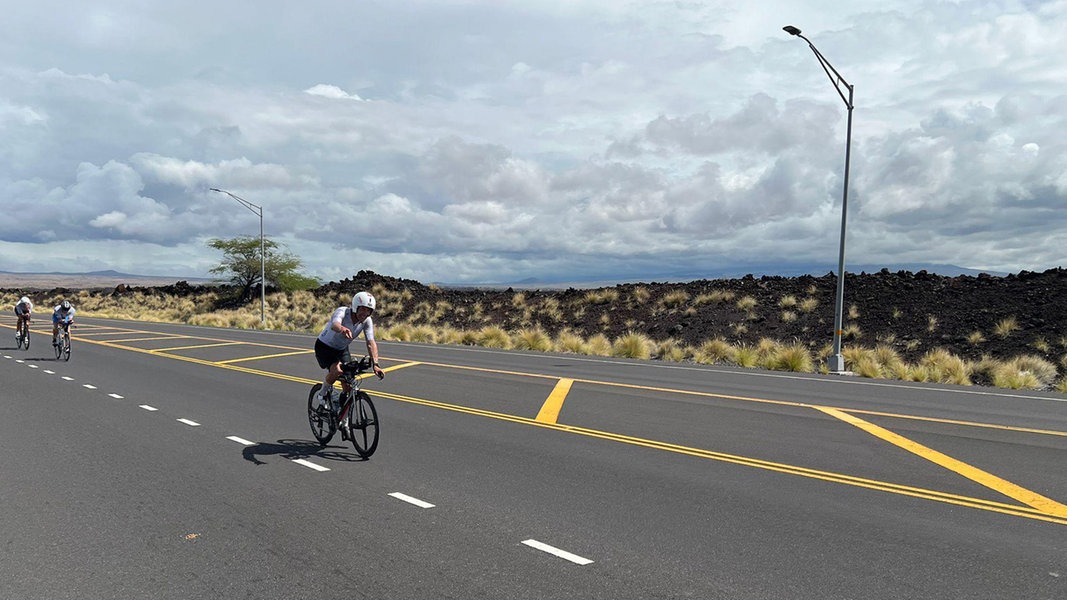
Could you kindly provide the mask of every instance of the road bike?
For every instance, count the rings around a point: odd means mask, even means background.
[[[70,323],[60,322],[59,326],[62,331],[57,342],[53,339],[53,344],[55,355],[57,360],[61,358],[66,361],[69,361],[71,352],[70,336],[69,329],[74,326]]]
[[[339,429],[344,440],[351,441],[358,455],[365,459],[370,457],[377,448],[379,436],[379,422],[375,407],[370,397],[360,389],[361,374],[371,369],[371,358],[365,357],[361,359],[341,364],[342,373],[340,379],[350,386],[352,392],[346,393],[342,391],[339,397],[332,393],[332,399],[321,406],[316,406],[318,393],[323,383],[316,383],[310,390],[307,407],[309,423],[314,436],[321,446],[325,447]]]
[[[19,317],[16,330],[16,340],[17,348],[24,348],[28,350],[30,345],[29,324],[29,319],[25,320]]]

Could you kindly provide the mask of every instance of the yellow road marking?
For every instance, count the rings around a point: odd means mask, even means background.
[[[561,378],[542,406],[535,420],[541,423],[548,423],[553,424],[557,422],[560,411],[574,381],[573,379],[565,378]]]
[[[303,354],[309,354],[314,353],[314,350],[301,350],[299,351],[295,351],[284,353],[265,355],[243,358],[232,359],[220,361],[215,361],[216,364],[230,364],[238,362],[242,362],[289,356]]]
[[[424,363],[416,361],[411,361],[413,362],[408,362],[382,369],[384,373],[385,372],[390,372],[408,367],[421,365]]]
[[[156,349],[157,352],[166,352],[179,350],[198,349],[200,348],[217,347],[232,345],[242,345],[244,342],[222,342],[220,343],[204,344]]]
[[[845,412],[831,408],[817,406],[816,409],[861,429],[873,435],[965,477],[1047,514],[1067,519],[1067,506],[972,466]]]
[[[109,336],[128,335],[138,333],[153,333],[149,332],[134,330],[116,330],[111,331],[96,331],[80,332],[80,335],[87,336]]]
[[[661,387],[588,379],[575,378],[573,382],[594,385],[649,391],[677,395],[686,395],[707,398],[711,398],[803,408],[816,408],[814,404],[791,401],[758,398],[682,389]],[[869,411],[844,407],[831,407],[844,412],[941,423],[1045,435],[1067,436],[1067,431],[1049,430],[1017,427],[997,424],[952,420],[893,413]],[[439,363],[423,362],[428,366],[459,369],[527,377],[556,379],[556,376]]]
[[[884,417],[946,424],[1017,432],[1067,437],[1067,431],[1063,431],[1029,428],[995,424],[928,417],[854,409],[847,409],[839,408],[838,410],[852,414],[860,414]]]
[[[188,336],[178,335],[161,335],[163,336],[150,337],[134,338],[115,340],[107,340],[108,343],[123,343],[145,341],[167,340],[176,339],[189,339]],[[80,332],[76,337],[77,338],[81,338]]]
[[[529,418],[394,394],[376,390],[375,396],[439,409],[539,427],[549,428],[565,432],[698,457],[799,476],[930,500],[1060,524],[1067,525],[1067,518],[1024,506],[1010,504],[863,478],[837,473],[696,448],[580,427],[540,422]]]

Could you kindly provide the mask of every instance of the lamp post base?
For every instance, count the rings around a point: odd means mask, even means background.
[[[846,370],[845,364],[845,360],[842,354],[835,354],[828,357],[828,370],[830,374],[843,375],[854,375],[851,371]]]

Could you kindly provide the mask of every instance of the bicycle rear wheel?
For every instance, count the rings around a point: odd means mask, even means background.
[[[322,383],[316,383],[311,389],[309,394],[307,407],[309,423],[314,437],[323,447],[327,445],[337,431],[328,408],[319,408],[315,407],[317,394],[322,387]]]
[[[347,428],[347,437],[351,440],[356,451],[362,458],[369,458],[375,451],[378,444],[379,434],[379,423],[375,407],[369,396],[364,391],[357,391],[348,409]]]

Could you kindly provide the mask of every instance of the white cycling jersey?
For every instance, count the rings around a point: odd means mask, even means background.
[[[333,323],[337,323],[351,330],[353,341],[362,332],[367,342],[374,341],[373,322],[370,316],[358,324],[353,324],[353,310],[349,307],[340,307],[335,310],[317,338],[328,346],[337,350],[344,350],[351,342],[343,334],[332,329]]]
[[[62,320],[69,320],[73,318],[76,312],[73,306],[64,315],[62,311],[62,305],[56,305],[53,312],[53,317]]]
[[[17,315],[21,315],[28,314],[32,313],[33,306],[32,301],[25,303],[17,303],[14,310]]]

